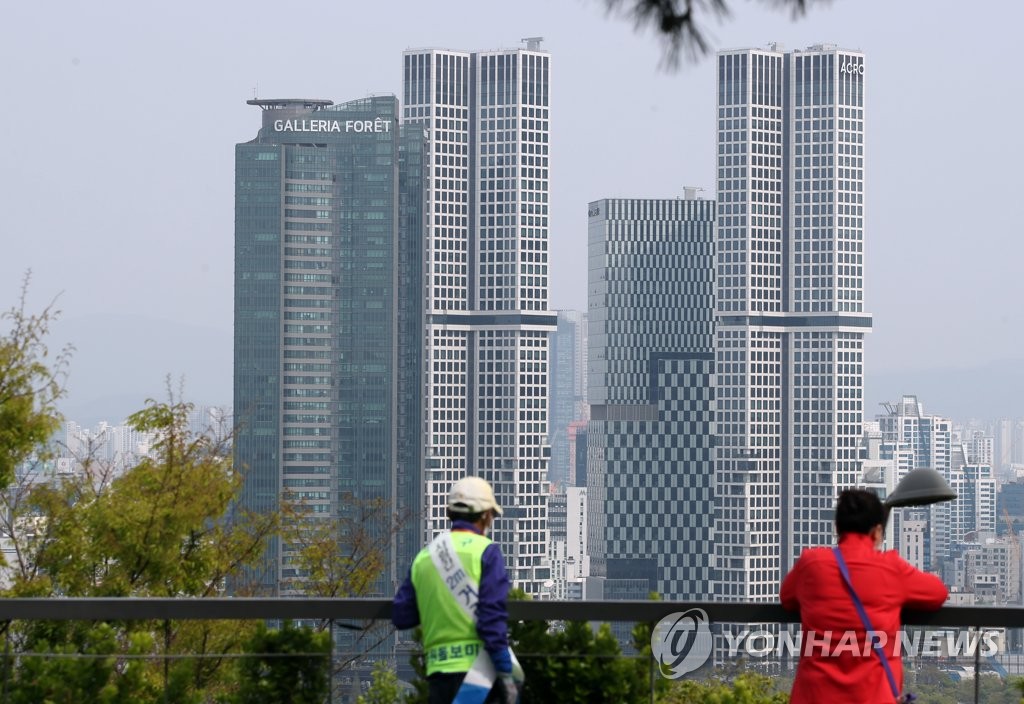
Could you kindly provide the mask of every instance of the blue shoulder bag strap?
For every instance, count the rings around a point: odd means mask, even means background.
[[[833,551],[846,587],[853,601],[861,621],[867,632],[867,637],[871,639],[873,649],[882,664],[895,701],[902,701],[895,679],[887,658],[878,641],[873,635],[874,630],[862,603],[854,588],[844,559],[838,547],[834,547]]]

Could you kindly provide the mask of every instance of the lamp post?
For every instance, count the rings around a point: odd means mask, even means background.
[[[899,482],[893,491],[883,502],[885,525],[888,525],[891,512],[895,508],[924,506],[936,503],[954,500],[957,496],[940,473],[933,469],[927,468],[920,468],[911,471]]]

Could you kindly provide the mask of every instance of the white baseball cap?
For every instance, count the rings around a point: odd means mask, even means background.
[[[458,481],[451,488],[448,505],[449,510],[455,513],[481,513],[488,510],[492,510],[498,515],[502,515],[502,509],[498,506],[492,488],[488,482],[479,477],[469,476]]]

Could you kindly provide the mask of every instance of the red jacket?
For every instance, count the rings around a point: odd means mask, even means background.
[[[800,611],[802,631],[801,654],[790,702],[794,704],[809,702],[855,702],[859,704],[892,704],[893,698],[882,664],[867,643],[864,628],[843,579],[831,548],[810,548],[804,551],[781,585],[780,599],[784,608]],[[938,609],[949,593],[938,577],[919,571],[901,558],[896,551],[877,551],[869,535],[847,533],[840,537],[839,546],[850,573],[852,583],[863,604],[874,631],[886,634],[882,642],[898,687],[903,682],[899,640],[901,608]],[[843,633],[856,632],[856,644],[848,637],[842,648]]]

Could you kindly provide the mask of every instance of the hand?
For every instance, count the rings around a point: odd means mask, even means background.
[[[498,673],[497,686],[499,690],[501,704],[518,704],[519,698],[518,688],[511,673]]]

